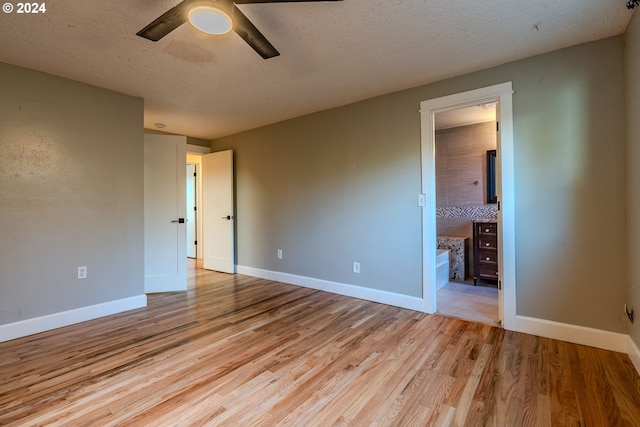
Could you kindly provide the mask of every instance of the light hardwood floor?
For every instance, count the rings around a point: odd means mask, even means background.
[[[342,425],[365,426],[640,426],[640,379],[626,355],[503,330],[487,325],[407,310],[240,275],[234,276],[191,269],[189,292],[151,295],[148,307],[0,344],[0,426],[62,426],[219,426],[319,426]]]

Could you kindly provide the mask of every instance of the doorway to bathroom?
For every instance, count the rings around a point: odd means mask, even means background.
[[[420,102],[421,124],[422,189],[423,243],[423,298],[425,311],[432,313],[446,310],[446,297],[438,294],[438,284],[455,282],[466,292],[468,300],[477,302],[481,296],[468,293],[472,292],[497,294],[497,305],[495,296],[488,295],[497,309],[485,323],[499,324],[510,330],[516,324],[515,289],[515,229],[513,151],[512,82],[496,85]],[[470,168],[467,157],[475,156],[481,172],[476,178],[464,174],[445,185],[437,180],[436,158],[446,162],[450,159],[440,156],[448,150],[456,154],[453,167],[465,171]],[[495,105],[495,118],[487,124],[478,123],[449,126],[437,122],[445,122],[447,111],[455,116],[462,109],[469,108],[489,110]],[[491,167],[495,168],[495,203],[486,201],[488,150],[496,153]],[[486,245],[483,268],[476,268],[476,284],[481,286],[474,286],[474,253],[474,244]],[[449,313],[466,319],[474,311],[454,298],[452,304],[456,305],[456,313]],[[480,156],[469,152],[474,134],[485,144]],[[444,140],[458,138],[462,141],[445,148],[436,147],[437,136],[445,136]],[[482,204],[477,199],[469,201],[447,192],[463,194],[466,192],[480,193]],[[442,278],[444,261],[449,261],[449,275]],[[445,200],[454,200],[453,204],[442,204],[443,196]],[[491,278],[488,270],[492,261],[494,267]],[[495,148],[488,146],[493,136]],[[440,244],[441,249],[439,258],[436,250]],[[479,239],[474,232],[482,233]]]
[[[198,193],[199,188],[198,181],[198,175],[199,164],[195,163],[187,163],[186,168],[186,227],[187,235],[186,239],[187,251],[187,257],[194,259],[198,258],[198,250],[197,252],[199,223],[198,218],[198,204],[199,200]]]
[[[493,325],[499,325],[497,243],[497,199],[495,189],[496,176],[494,167],[497,150],[496,100],[435,113],[435,156],[437,252],[436,259],[437,313]],[[479,248],[481,236],[487,236],[481,243],[483,247]]]

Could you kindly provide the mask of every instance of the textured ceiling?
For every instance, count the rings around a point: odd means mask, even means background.
[[[282,54],[278,57],[263,61],[236,33],[219,36],[205,36],[186,23],[157,43],[135,36],[136,32],[176,4],[178,0],[50,0],[45,14],[0,14],[0,61],[43,71],[143,98],[145,102],[145,127],[152,128],[158,121],[166,124],[165,131],[210,139],[399,90],[408,88],[569,46],[624,33],[631,15],[623,0],[346,0],[339,2],[252,4],[238,6]]]
[[[447,129],[455,127],[487,122],[496,120],[496,102],[491,103],[485,103],[473,106],[449,110],[437,113],[435,116],[435,129],[438,130]]]

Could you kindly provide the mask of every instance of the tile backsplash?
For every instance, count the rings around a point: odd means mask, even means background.
[[[481,206],[456,206],[436,207],[436,218],[468,218],[472,219],[479,218],[497,218],[497,205],[485,205]]]

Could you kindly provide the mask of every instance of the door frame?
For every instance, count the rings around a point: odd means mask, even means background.
[[[212,152],[210,148],[191,144],[187,144],[186,153],[186,164],[191,163],[196,165],[197,173],[197,178],[196,182],[197,190],[196,198],[197,212],[196,218],[197,224],[197,240],[198,244],[197,253],[197,259],[202,259],[202,250],[204,243],[204,238],[202,234],[202,225],[203,221],[201,204],[202,206],[202,155]]]
[[[516,283],[515,260],[515,209],[513,127],[512,81],[499,84],[442,97],[427,100],[420,102],[421,126],[421,193],[425,200],[422,213],[423,310],[428,313],[435,313],[437,308],[436,291],[436,244],[437,238],[436,215],[435,162],[435,114],[441,112],[491,101],[498,101],[496,119],[499,124],[497,139],[497,166],[498,220],[499,252],[498,250],[500,292],[499,313],[503,328],[513,330],[516,322]]]
[[[186,168],[187,172],[186,181],[186,195],[187,203],[189,203],[189,184],[191,180],[193,183],[193,205],[187,204],[186,208],[187,230],[187,258],[198,259],[200,251],[198,247],[200,243],[199,236],[200,222],[198,218],[200,209],[199,204],[199,196],[200,186],[198,182],[200,173],[200,166],[198,162],[189,161],[189,154],[187,154],[187,159]],[[189,228],[190,226],[194,227],[193,239],[190,243],[189,238]],[[189,249],[190,245],[194,250],[195,254],[194,258],[189,256]],[[193,226],[190,222],[191,214],[193,211]],[[190,166],[193,166],[193,174],[189,173]]]

